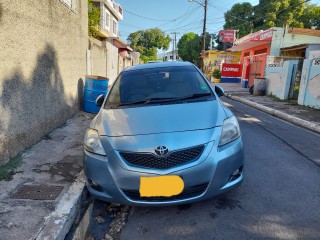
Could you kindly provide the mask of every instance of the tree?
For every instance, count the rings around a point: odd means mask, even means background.
[[[263,28],[278,27],[282,27],[286,25],[294,27],[303,27],[303,22],[299,21],[299,17],[302,16],[304,8],[304,2],[301,0],[260,0],[258,5],[255,9],[255,18],[254,23],[256,30]]]
[[[201,38],[200,36],[196,34],[191,32],[191,33],[184,34],[180,39],[177,46],[178,46],[178,54],[182,59],[182,60],[191,62],[197,65],[199,65],[199,55],[202,49],[202,43]]]
[[[147,62],[153,60],[157,60],[157,49],[168,50],[171,39],[169,35],[167,35],[158,28],[151,28],[153,29],[144,30],[140,30],[132,33],[128,36],[127,40],[130,45],[130,47],[134,49],[134,51],[137,51],[141,53],[140,57],[143,62]]]
[[[234,4],[230,10],[225,13],[225,20],[224,29],[237,30],[239,30],[239,37],[242,37],[250,33],[253,26],[252,25],[251,26],[253,17],[254,9],[252,5],[250,3],[244,2],[245,3],[240,3]]]
[[[211,34],[207,32],[206,33],[205,48],[205,50],[208,50],[210,47],[210,41],[214,40],[213,39],[213,38],[212,34]],[[203,50],[203,34],[200,35],[200,40],[202,45],[201,46],[201,50]]]
[[[303,15],[300,16],[299,21],[301,21],[302,22],[304,27],[307,28],[311,28],[320,29],[320,6],[318,6],[315,4],[306,4],[304,10]]]
[[[97,37],[97,34],[100,21],[100,8],[95,6],[92,2],[91,0],[88,0],[88,24],[89,36],[96,37]]]

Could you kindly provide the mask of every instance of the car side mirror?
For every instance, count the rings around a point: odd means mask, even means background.
[[[218,85],[215,86],[215,91],[219,98],[220,97],[221,97],[225,95],[223,88]]]
[[[102,94],[98,96],[95,102],[96,106],[101,107],[104,101],[104,95]]]

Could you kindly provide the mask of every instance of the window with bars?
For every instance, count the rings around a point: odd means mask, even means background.
[[[105,24],[105,28],[108,30],[110,30],[110,16],[111,16],[109,11],[106,9],[105,12],[105,18],[104,22]]]
[[[117,34],[118,32],[118,23],[114,17],[113,19],[113,30],[112,31],[115,36],[119,35]]]
[[[76,3],[77,0],[59,0],[62,2],[72,10],[75,11],[76,9],[76,5],[77,1]]]

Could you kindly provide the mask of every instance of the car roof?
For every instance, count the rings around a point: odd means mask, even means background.
[[[170,62],[163,62],[151,63],[141,64],[129,67],[123,70],[123,72],[138,70],[149,69],[155,68],[172,67],[192,66],[194,66],[195,65],[189,62],[173,61]]]

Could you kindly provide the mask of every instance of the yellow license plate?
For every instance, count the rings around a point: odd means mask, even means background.
[[[174,196],[179,194],[183,191],[184,187],[184,183],[182,178],[178,176],[172,175],[168,176],[148,177],[140,177],[140,187],[139,191],[141,197],[169,197]]]

